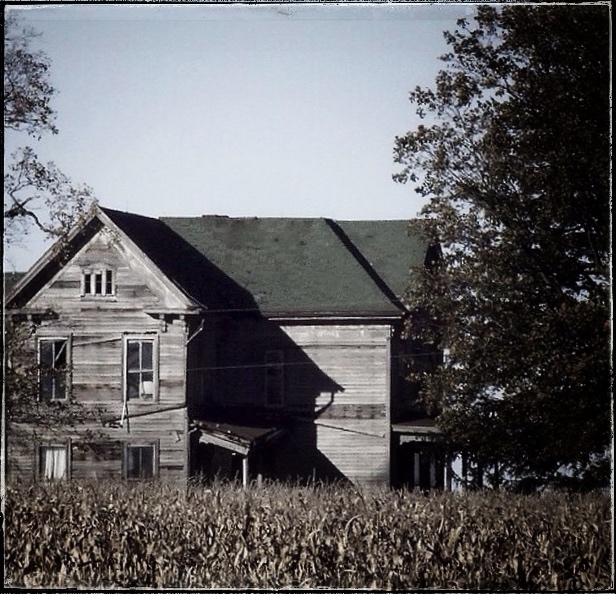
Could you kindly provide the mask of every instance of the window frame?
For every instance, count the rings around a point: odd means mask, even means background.
[[[156,480],[159,476],[159,457],[160,445],[159,440],[151,440],[147,441],[137,441],[123,442],[122,455],[122,475],[125,481],[133,481]],[[151,476],[141,476],[141,461],[140,464],[140,476],[129,476],[129,451],[132,449],[144,449],[147,448],[151,448],[152,452],[152,472]]]
[[[284,359],[284,351],[281,349],[270,349],[265,351],[265,360],[264,369],[265,373],[264,382],[264,402],[267,407],[277,408],[285,406],[285,386]],[[272,382],[278,382],[279,398],[274,401],[270,400],[270,386],[272,386]]]
[[[122,368],[123,400],[124,404],[128,402],[133,403],[138,402],[151,403],[159,401],[159,341],[158,334],[144,334],[140,335],[125,335],[123,341],[123,363]],[[132,342],[152,342],[152,398],[143,398],[140,393],[138,397],[129,398],[129,371],[128,366],[129,344]],[[141,369],[137,372],[132,372],[141,374],[150,370]]]
[[[36,444],[36,478],[40,481],[67,481],[71,479],[72,469],[72,447],[71,440],[69,439],[63,441],[41,441]],[[65,455],[65,461],[66,467],[64,476],[56,478],[57,477],[47,477],[43,467],[44,461],[43,453],[48,449],[52,449],[64,451]]]
[[[70,372],[72,360],[71,336],[51,336],[37,336],[37,357],[38,379],[38,397],[40,401],[57,402],[68,402],[71,386],[71,376]],[[52,375],[52,383],[55,387],[56,376],[63,375],[64,385],[64,398],[56,398],[51,395],[47,395],[43,393],[43,375],[45,372],[42,361],[42,347],[43,343],[55,343],[61,341],[65,343],[65,348],[66,352],[65,359],[65,369],[60,374],[60,368],[56,369],[55,366],[51,368],[52,372],[57,372]],[[56,391],[54,387],[51,391]]]
[[[94,267],[83,268],[81,272],[81,296],[85,298],[107,298],[116,296],[116,270],[110,266],[92,266]],[[100,291],[97,291],[97,284],[100,277]]]

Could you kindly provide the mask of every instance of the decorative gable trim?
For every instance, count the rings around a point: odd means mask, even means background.
[[[22,310],[63,268],[73,257],[91,241],[101,229],[106,228],[117,237],[119,242],[137,257],[146,270],[164,286],[179,302],[183,304],[187,313],[197,313],[207,308],[189,296],[160,270],[157,266],[139,246],[106,215],[103,209],[94,205],[87,217],[69,233],[67,237],[53,244],[31,268],[12,288],[6,298],[6,310]]]

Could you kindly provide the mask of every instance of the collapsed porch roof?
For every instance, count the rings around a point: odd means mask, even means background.
[[[253,450],[258,447],[267,443],[283,434],[284,430],[277,427],[260,427],[234,424],[204,420],[194,420],[192,426],[200,431],[199,441],[202,443],[215,445],[239,454],[246,456]]]

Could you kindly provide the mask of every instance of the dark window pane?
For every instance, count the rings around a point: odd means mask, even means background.
[[[56,372],[53,381],[53,391],[50,397],[54,400],[62,400],[66,398],[66,379],[64,373],[60,372]]]
[[[153,370],[153,345],[152,341],[143,341],[142,344],[142,370]]]
[[[142,478],[149,478],[153,477],[154,448],[151,446],[141,447],[141,474],[140,472]]]
[[[42,371],[40,379],[40,388],[41,396],[45,398],[51,398],[53,393],[53,374],[47,371],[48,372]]]
[[[89,273],[85,273],[84,276],[84,293],[87,294],[91,294],[91,274]]]
[[[39,342],[40,362],[40,393],[42,397],[54,400],[62,400],[66,398],[67,390],[67,385],[66,370],[68,362],[68,342],[65,340],[43,340]]]
[[[107,270],[106,273],[106,281],[105,294],[109,295],[113,294],[113,273],[111,270]]]
[[[150,478],[154,476],[154,446],[149,445],[145,446],[127,446],[127,453],[126,466],[128,478]]]
[[[137,341],[129,341],[127,344],[127,369],[130,371],[135,371],[140,369],[140,343]]]
[[[40,363],[45,366],[52,367],[54,358],[53,351],[53,342],[47,340],[40,342]]]
[[[128,447],[127,450],[127,478],[139,478],[139,469],[140,465],[139,452],[138,448]]]
[[[139,398],[140,373],[129,373],[127,377],[127,398],[130,399]]]
[[[54,357],[54,368],[56,369],[65,368],[67,361],[67,341],[63,340],[61,341],[56,341],[53,343]]]
[[[102,272],[97,272],[99,273],[95,273],[95,287],[94,292],[97,296],[102,294]]]

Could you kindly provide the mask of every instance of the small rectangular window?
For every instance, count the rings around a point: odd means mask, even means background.
[[[124,452],[124,461],[125,475],[127,479],[147,479],[156,477],[156,444],[126,444]]]
[[[39,478],[46,480],[63,480],[68,478],[69,474],[69,447],[66,445],[41,445],[39,448]]]
[[[52,401],[63,400],[67,398],[68,354],[68,339],[39,339],[39,385],[41,397]]]
[[[109,269],[104,270],[86,271],[83,272],[82,283],[82,291],[84,295],[93,296],[106,296],[113,295],[114,293],[113,271]]]
[[[134,399],[151,400],[155,400],[155,372],[154,361],[155,357],[154,350],[155,343],[154,339],[128,339],[126,342],[126,353],[125,376],[126,389],[125,396],[127,400]]]
[[[265,401],[267,406],[282,406],[284,397],[284,367],[283,352],[279,350],[266,351],[265,360]]]

